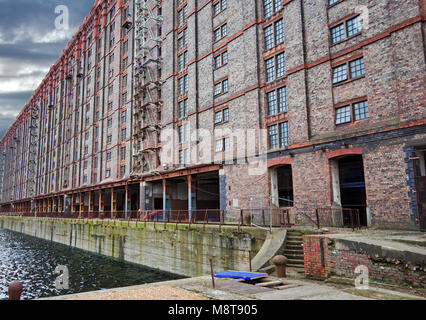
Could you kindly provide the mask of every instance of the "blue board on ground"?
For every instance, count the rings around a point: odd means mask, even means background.
[[[215,273],[213,277],[222,278],[240,279],[247,280],[252,280],[267,277],[268,275],[264,273],[243,272],[236,271],[222,271],[224,272]]]

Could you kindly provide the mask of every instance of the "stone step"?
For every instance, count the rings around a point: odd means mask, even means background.
[[[304,253],[303,249],[285,249],[284,251],[284,255],[288,254],[291,255],[304,255]]]
[[[287,244],[286,247],[286,251],[287,249],[290,250],[303,250],[303,247],[300,245]]]
[[[297,245],[301,246],[303,244],[301,243],[303,242],[290,240],[285,243],[288,245]]]
[[[299,269],[304,271],[304,265],[296,264],[287,264],[287,268]]]
[[[302,239],[300,239],[292,237],[287,237],[287,242],[289,241],[294,242],[303,243]]]
[[[304,260],[290,259],[288,259],[288,264],[286,265],[304,265]]]
[[[286,254],[284,255],[289,259],[293,260],[297,260],[304,261],[304,257],[303,253],[302,255]]]

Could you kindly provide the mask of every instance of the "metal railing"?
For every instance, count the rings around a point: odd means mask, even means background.
[[[275,228],[284,228],[294,226],[311,224],[319,229],[322,227],[348,227],[354,229],[361,229],[359,209],[355,209],[332,207],[323,207],[321,208],[311,208],[307,210],[303,208],[292,208],[232,209],[227,211],[218,209],[190,210],[160,210],[140,211],[103,211],[89,212],[85,211],[79,212],[1,212],[0,216],[11,216],[34,217],[52,218],[75,219],[98,219],[102,220],[109,219],[131,221],[163,223],[200,224],[208,224],[242,226],[252,226],[266,228],[270,229]]]

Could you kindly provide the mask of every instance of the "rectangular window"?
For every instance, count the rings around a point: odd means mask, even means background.
[[[264,29],[264,38],[265,50],[269,50],[274,47],[274,34],[273,25],[270,25]]]
[[[353,60],[348,63],[343,64],[333,68],[333,84],[348,80],[350,74],[350,79],[356,78],[361,76],[365,74],[364,61],[363,57]],[[349,76],[348,73],[348,65],[349,67]]]
[[[121,140],[123,143],[126,139],[126,128],[123,128],[121,131]]]
[[[345,106],[336,109],[336,124],[340,124],[344,123],[351,122],[351,107],[349,106]]]
[[[333,84],[343,81],[347,80],[347,66],[345,63],[344,65],[338,66],[334,68],[333,69]]]
[[[271,150],[279,148],[284,148],[288,146],[289,144],[289,139],[288,122],[281,122],[283,123],[276,124],[268,127],[268,133],[269,149]]]
[[[339,2],[339,0],[328,0],[329,7],[330,6],[331,6]]]
[[[266,69],[266,82],[269,82],[275,79],[275,69],[274,58],[270,58],[265,61]]]
[[[361,17],[359,16],[357,16],[353,18],[348,20],[346,23],[347,29],[347,36],[349,37],[359,33],[362,31]]]
[[[221,110],[215,113],[215,119],[214,123],[215,125],[224,123],[229,121],[229,108],[227,108],[222,110]]]
[[[274,25],[275,39],[275,46],[284,42],[284,30],[283,19],[279,19]]]
[[[218,41],[219,40],[227,35],[227,25],[226,23],[214,30],[214,41]]]
[[[277,105],[276,92],[274,91],[272,91],[267,93],[267,101],[268,111],[268,115],[273,115],[277,113]]]
[[[334,44],[339,42],[349,37],[353,36],[362,32],[362,26],[361,19],[360,15],[355,17],[347,20],[331,28],[331,33],[332,43]]]
[[[368,107],[368,101],[361,101],[363,102],[354,103],[353,108],[354,106],[354,113],[355,121],[364,119],[369,118]]]
[[[177,38],[178,46],[178,50],[184,47],[187,43],[187,29],[185,29],[179,33],[178,34],[178,40]]]
[[[361,76],[365,74],[364,62],[364,58],[362,57],[360,58],[349,62],[349,63],[351,78],[355,78]]]
[[[277,78],[284,76],[285,72],[286,72],[285,63],[285,53],[283,52],[276,56],[277,74]]]
[[[178,60],[178,70],[179,72],[183,70],[187,67],[188,59],[188,53],[186,50],[183,54],[179,55]]]
[[[185,75],[184,76],[178,79],[178,89],[179,95],[182,95],[188,92],[188,77],[189,76]]]
[[[228,79],[223,80],[223,81],[216,84],[215,83],[214,90],[214,96],[221,95],[219,94],[227,93],[229,88],[228,87]]]
[[[179,117],[180,119],[184,117],[188,114],[188,100],[186,99],[179,102]]]
[[[214,57],[214,65],[215,69],[217,69],[224,65],[228,63],[228,53],[229,52],[225,51],[224,52]]]
[[[110,178],[111,176],[111,170],[109,169],[106,170],[106,175],[105,176],[106,178]]]
[[[345,28],[344,23],[342,23],[332,28],[331,29],[331,34],[332,42],[333,44],[343,40],[344,38],[345,40]]]
[[[183,149],[185,150],[179,150],[179,163],[180,167],[183,167],[187,165],[188,163],[188,149]]]
[[[286,87],[282,87],[277,90],[278,102],[278,108],[279,112],[282,112],[287,111],[287,102]]]
[[[281,10],[281,5],[283,0],[263,0],[263,7],[264,15],[264,19],[268,19],[270,17],[274,14]]]
[[[120,169],[120,177],[123,178],[125,177],[126,173],[126,166],[121,166]]]
[[[227,0],[218,0],[213,6],[214,11],[214,15],[216,15],[225,9],[226,9],[227,5]]]
[[[120,151],[121,162],[122,161],[126,160],[126,147],[122,147]]]
[[[268,127],[268,135],[269,145],[269,149],[277,149],[278,147],[278,127],[277,125],[273,125]]]
[[[110,161],[112,158],[112,152],[107,152],[106,157],[106,161]]]

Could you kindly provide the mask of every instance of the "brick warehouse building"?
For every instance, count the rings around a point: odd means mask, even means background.
[[[260,205],[286,208],[295,215],[309,214],[318,207],[359,208],[363,225],[417,230],[426,228],[425,171],[426,132],[425,81],[425,27],[426,3],[416,0],[228,0],[104,1],[95,2],[89,15],[0,143],[1,211],[120,211],[165,209],[179,210],[222,209],[227,220],[235,218],[237,210]],[[265,168],[253,173],[251,159],[260,159]],[[235,134],[249,130],[245,137]],[[246,147],[254,140],[254,149]]]

